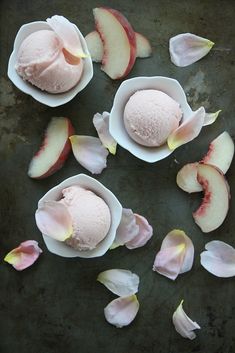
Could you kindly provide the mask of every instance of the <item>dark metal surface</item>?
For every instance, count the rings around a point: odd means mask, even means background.
[[[235,2],[228,0],[178,1],[162,0],[128,1],[124,0],[99,2],[91,0],[81,2],[70,0],[39,1],[0,0],[0,28],[1,34],[0,67],[1,72],[0,81],[0,181],[1,217],[0,254],[1,258],[0,271],[0,352],[43,353],[141,353],[187,353],[191,352],[230,353],[235,352],[235,306],[234,302],[235,284],[234,279],[220,279],[211,275],[200,266],[199,255],[205,243],[213,239],[221,239],[235,247],[234,226],[235,209],[233,200],[235,167],[234,162],[227,174],[232,196],[230,209],[224,224],[217,230],[207,235],[202,233],[194,223],[191,214],[200,202],[201,195],[187,195],[176,186],[175,179],[177,171],[187,162],[199,160],[207,150],[209,142],[225,129],[234,136],[235,132],[234,109],[234,74]],[[36,20],[43,20],[54,14],[62,14],[77,24],[85,35],[94,28],[92,8],[101,5],[107,5],[123,12],[137,31],[146,35],[151,41],[154,52],[151,58],[137,61],[129,77],[144,75],[163,75],[178,79],[185,89],[193,109],[203,105],[210,111],[223,110],[216,123],[205,128],[196,140],[178,149],[167,159],[151,165],[137,159],[120,147],[116,156],[109,156],[107,169],[96,178],[114,192],[124,206],[146,216],[154,228],[154,237],[145,247],[132,251],[122,248],[107,253],[104,257],[96,259],[66,259],[48,253],[34,221],[34,214],[38,200],[47,190],[67,177],[85,171],[71,156],[62,170],[42,182],[27,178],[27,170],[30,159],[39,146],[44,130],[51,116],[68,116],[72,121],[78,134],[96,134],[91,121],[94,113],[110,110],[114,95],[120,83],[111,81],[100,69],[98,65],[94,65],[94,78],[85,90],[66,105],[53,109],[42,105],[13,87],[6,74],[8,60],[16,33],[22,24]],[[104,320],[103,309],[115,296],[96,281],[98,272],[112,268],[130,269],[140,276],[140,287],[139,292],[140,310],[136,319],[128,328],[119,329],[111,326]],[[164,236],[173,228],[180,228],[186,231],[195,244],[195,262],[192,270],[173,282],[151,271],[153,260]],[[212,39],[217,44],[209,55],[197,63],[186,68],[177,68],[169,61],[168,38],[181,32],[191,32]],[[44,252],[37,263],[20,274],[3,261],[4,255],[26,239],[37,239]],[[183,297],[185,301],[184,308],[191,318],[202,326],[195,341],[185,340],[176,333],[171,321],[172,314]]]

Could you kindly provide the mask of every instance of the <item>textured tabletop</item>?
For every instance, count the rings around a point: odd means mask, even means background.
[[[200,205],[201,194],[188,195],[178,188],[175,181],[178,170],[186,163],[200,160],[207,151],[209,142],[226,129],[234,138],[235,134],[234,97],[235,82],[234,27],[235,1],[226,0],[181,1],[159,0],[76,1],[70,0],[36,1],[0,0],[0,34],[1,38],[0,61],[0,221],[1,228],[0,243],[0,333],[0,352],[43,353],[186,353],[194,352],[209,353],[233,353],[235,349],[235,285],[234,278],[223,279],[213,276],[200,266],[200,253],[209,240],[218,239],[235,246],[234,219],[235,166],[234,161],[227,174],[232,196],[228,216],[220,228],[209,234],[203,234],[193,221],[192,212]],[[103,258],[91,259],[66,259],[49,253],[35,224],[34,215],[38,200],[53,186],[70,176],[80,173],[89,173],[78,164],[72,155],[61,170],[47,179],[39,181],[30,179],[27,175],[29,161],[40,145],[44,130],[52,116],[65,116],[70,118],[78,134],[97,136],[91,120],[96,112],[110,111],[115,93],[121,81],[113,81],[101,71],[99,65],[94,64],[94,77],[85,90],[66,105],[56,108],[50,108],[37,102],[14,87],[7,77],[7,65],[15,36],[20,26],[28,22],[45,19],[54,14],[61,14],[76,24],[85,36],[94,26],[92,7],[106,5],[120,10],[129,20],[135,30],[143,34],[150,40],[153,47],[153,56],[144,60],[138,60],[128,77],[161,75],[176,78],[186,91],[189,103],[193,110],[203,105],[209,113],[222,109],[221,114],[214,124],[204,128],[199,137],[192,142],[179,148],[167,158],[157,163],[149,164],[137,159],[119,146],[116,156],[108,156],[108,167],[96,178],[113,191],[123,205],[146,217],[154,229],[154,235],[146,246],[131,251],[123,247],[110,251]],[[117,329],[104,320],[103,309],[115,296],[95,280],[99,272],[112,268],[128,269],[140,275],[139,301],[140,309],[135,321],[127,328]],[[174,282],[152,271],[153,261],[165,235],[174,228],[183,229],[193,240],[195,247],[195,262],[192,270],[181,276]],[[213,40],[217,44],[203,60],[181,69],[173,65],[169,59],[168,38],[183,32],[190,32]],[[2,260],[5,254],[26,239],[36,239],[44,251],[37,263],[23,272],[18,272]],[[194,341],[183,339],[174,329],[171,318],[181,299],[185,300],[184,307],[187,314],[201,326]]]

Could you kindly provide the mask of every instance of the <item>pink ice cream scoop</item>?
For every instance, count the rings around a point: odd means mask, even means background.
[[[103,199],[91,191],[78,186],[72,186],[62,190],[63,198],[59,202],[65,206],[69,212],[72,218],[73,233],[71,237],[66,240],[66,243],[77,250],[93,250],[106,236],[109,230],[111,223],[111,216],[109,208]]]
[[[173,132],[179,125],[182,116],[182,112],[178,103],[162,91],[151,89],[143,90],[138,91],[131,96],[126,105],[124,111],[124,124],[127,132],[131,138],[139,144],[151,147],[155,147],[163,145],[166,141],[171,132]]]
[[[29,82],[44,91],[44,90],[50,93],[60,93],[68,91],[78,83],[83,73],[83,61],[82,59],[77,63],[73,65],[70,61],[68,56],[63,48],[63,44],[61,40],[55,32],[51,30],[41,30],[31,34],[22,42],[17,55],[17,63],[15,67],[17,72],[24,80]]]

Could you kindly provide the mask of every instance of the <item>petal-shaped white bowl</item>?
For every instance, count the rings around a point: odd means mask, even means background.
[[[99,182],[95,179],[84,174],[80,174],[69,178],[65,180],[61,183],[51,189],[40,199],[38,203],[38,207],[43,205],[45,201],[53,200],[54,201],[58,200],[62,198],[62,190],[70,186],[77,185],[88,189],[92,191],[102,198],[107,204],[110,210],[111,216],[111,225],[108,233],[104,240],[98,245],[96,249],[92,250],[84,251],[80,251],[76,250],[64,243],[51,238],[46,235],[42,234],[44,240],[47,247],[49,251],[57,255],[64,257],[75,257],[88,258],[99,257],[105,254],[113,243],[119,223],[120,223],[122,211],[122,206],[112,192],[105,187]]]
[[[168,148],[167,143],[159,147],[146,147],[139,144],[132,140],[126,131],[124,124],[123,118],[125,105],[132,94],[139,90],[148,89],[156,89],[162,91],[179,103],[183,113],[182,122],[188,119],[192,113],[192,111],[187,101],[185,93],[183,89],[177,80],[171,78],[159,76],[155,76],[153,77],[138,77],[126,80],[122,83],[116,93],[110,115],[110,124],[109,128],[111,134],[116,141],[120,145],[138,158],[150,163],[156,162],[169,156],[173,151]]]
[[[10,57],[8,64],[8,76],[15,86],[19,89],[25,93],[30,95],[36,100],[48,106],[53,107],[59,106],[64,104],[68,102],[74,98],[78,93],[84,89],[93,77],[93,66],[92,61],[90,55],[85,59],[83,72],[82,76],[80,80],[76,86],[70,90],[64,93],[56,94],[49,93],[41,90],[29,83],[23,80],[17,73],[15,69],[15,65],[17,60],[17,54],[20,46],[24,39],[34,32],[40,30],[47,29],[47,30],[52,28],[44,21],[36,21],[23,25],[19,30],[16,36],[14,43],[13,51]],[[74,25],[79,35],[83,50],[87,54],[89,54],[85,39],[77,27]]]

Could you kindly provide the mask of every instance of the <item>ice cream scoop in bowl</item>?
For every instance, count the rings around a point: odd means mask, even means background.
[[[71,100],[81,91],[85,88],[93,76],[93,67],[91,58],[84,37],[77,27],[62,16],[54,16],[51,18],[61,18],[72,27],[74,34],[78,36],[81,48],[82,55],[80,59],[80,63],[71,61],[73,57],[63,46],[63,41],[46,21],[38,21],[29,23],[22,26],[19,30],[15,38],[13,50],[8,63],[8,76],[15,86],[25,93],[30,95],[36,100],[51,107],[63,105]]]
[[[167,77],[155,76],[153,77],[138,77],[127,80],[122,83],[116,93],[110,115],[110,133],[117,142],[120,145],[138,158],[150,163],[156,162],[167,157],[172,153],[174,148],[170,149],[169,146],[171,141],[167,141],[167,135],[162,145],[160,142],[162,131],[166,132],[171,136],[178,127],[182,126],[183,134],[188,131],[191,135],[190,126],[183,127],[184,124],[190,125],[192,119],[194,125],[196,120],[201,123],[200,130],[202,128],[205,113],[204,108],[199,108],[198,112],[193,112],[188,103],[183,89],[177,80]],[[156,122],[156,115],[162,119]],[[200,115],[200,119],[196,119],[195,114]],[[175,122],[171,124],[171,115]],[[156,126],[160,131],[153,131]],[[188,142],[192,139],[189,135]]]
[[[84,174],[79,174],[67,179],[47,192],[38,202],[38,208],[35,215],[38,227],[42,232],[42,236],[49,251],[57,255],[64,257],[79,257],[86,258],[99,257],[105,254],[111,246],[114,240],[118,226],[121,220],[122,206],[112,192],[95,179]],[[72,229],[65,241],[59,240],[45,234],[45,230],[49,234],[54,232],[53,225],[60,233],[61,227],[70,221],[70,215],[72,218]],[[100,239],[98,233],[102,233]]]

